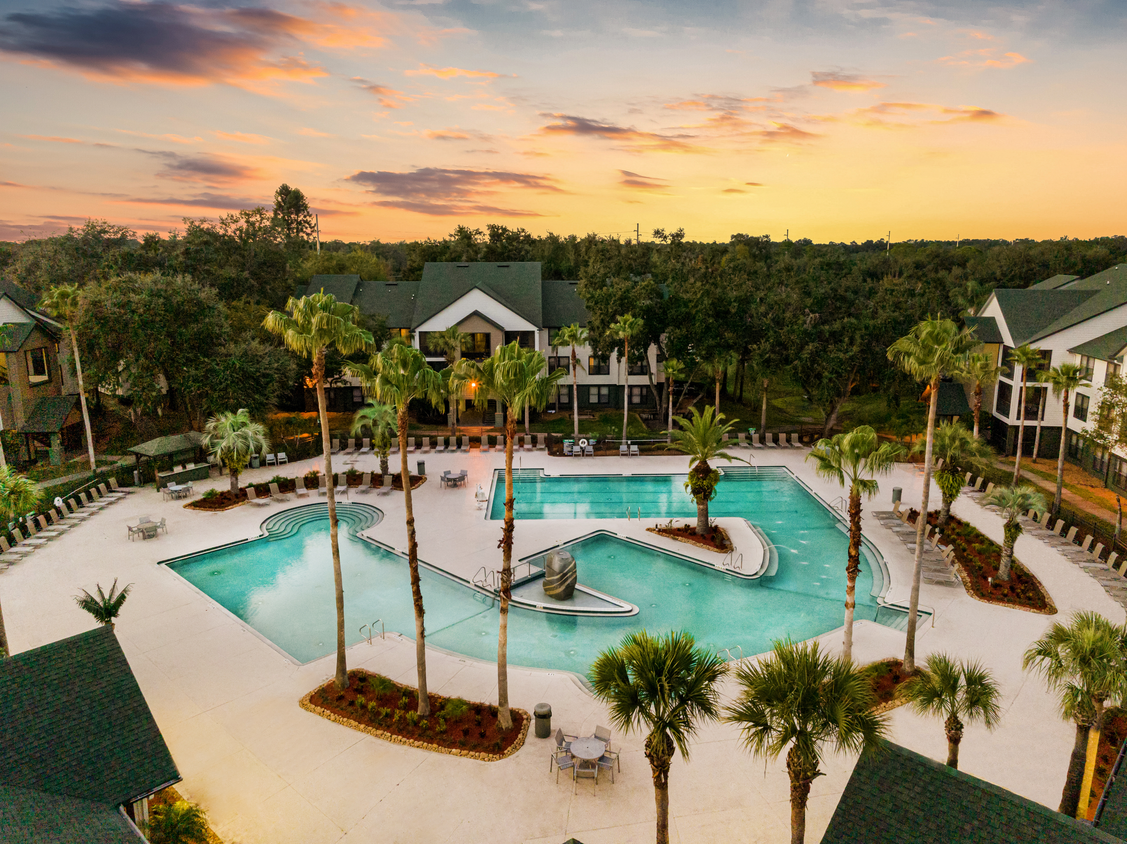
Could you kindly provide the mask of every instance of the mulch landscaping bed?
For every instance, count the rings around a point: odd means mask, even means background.
[[[1112,706],[1105,714],[1104,724],[1097,750],[1096,762],[1090,796],[1088,816],[1091,820],[1116,760],[1122,743],[1127,737],[1127,710]]]
[[[202,497],[191,501],[184,505],[184,509],[188,509],[217,512],[230,509],[247,503],[246,491],[242,488],[237,495],[227,489],[220,491],[218,495],[206,498]]]
[[[862,669],[869,677],[872,691],[877,701],[874,708],[876,712],[883,713],[903,705],[904,701],[897,698],[897,689],[910,677],[904,672],[902,659],[890,658],[866,666]]]
[[[434,694],[428,695],[432,714],[425,718],[417,718],[418,694],[416,689],[399,684],[385,677],[360,669],[349,672],[349,689],[338,691],[333,679],[309,693],[301,701],[302,708],[348,726],[394,742],[450,754],[494,762],[513,754],[523,745],[530,722],[529,714],[516,708],[511,709],[513,728],[505,733],[497,729],[497,706]]]
[[[150,811],[158,806],[168,804],[174,804],[184,799],[176,789],[170,786],[154,794],[150,799]],[[223,844],[222,840],[216,835],[209,825],[206,830],[206,838],[207,844]]]
[[[1045,614],[1055,614],[1057,610],[1048,593],[1035,575],[1014,557],[1012,564],[1010,581],[1004,582],[990,580],[997,577],[1002,547],[970,525],[951,515],[941,533],[941,544],[953,545],[964,585],[971,596],[983,601]],[[937,524],[938,512],[933,510],[929,515],[929,524]],[[912,508],[909,519],[913,521],[918,517],[918,511]]]
[[[202,497],[191,501],[185,505],[185,509],[208,511],[223,511],[246,503],[247,499],[244,486],[236,496],[228,489],[221,490],[217,495],[210,497]],[[301,481],[306,489],[312,492],[318,489],[318,480],[303,478],[299,479],[287,478],[277,482],[280,492],[290,494],[295,493],[297,481]],[[349,489],[358,489],[362,481],[362,473],[347,476]],[[254,484],[257,496],[270,496],[269,482]],[[426,481],[426,476],[411,475],[411,490],[416,489]],[[401,474],[393,474],[392,489],[402,491],[403,487]],[[383,480],[382,475],[373,475],[371,489],[381,489]]]
[[[694,524],[679,526],[657,526],[645,529],[649,532],[712,551],[720,553],[726,553],[732,550],[732,543],[726,531],[718,526],[713,526],[704,534],[697,534]]]

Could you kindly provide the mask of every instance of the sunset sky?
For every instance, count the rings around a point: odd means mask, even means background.
[[[164,2],[0,0],[0,58],[4,96],[0,135],[0,239],[25,239],[101,217],[141,231],[181,229],[183,217],[209,217],[270,202],[278,183],[301,187],[319,214],[323,239],[414,239],[497,222],[539,233],[622,233],[684,227],[690,239],[726,239],[733,232],[837,240],[993,237],[1087,237],[1127,233],[1126,1],[820,0],[593,2],[589,0],[403,0],[399,2]]]

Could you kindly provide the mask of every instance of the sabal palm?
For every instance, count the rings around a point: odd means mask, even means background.
[[[790,784],[792,844],[803,844],[805,837],[805,811],[812,781],[818,776],[821,757],[827,745],[849,753],[877,751],[886,731],[886,717],[873,712],[875,699],[867,676],[851,663],[821,652],[817,642],[799,643],[776,641],[768,659],[737,668],[738,698],[726,711],[725,720],[740,726],[744,746],[754,755],[773,760],[785,752]]]
[[[263,322],[265,330],[280,337],[287,349],[301,357],[311,359],[311,374],[317,396],[325,470],[330,482],[327,487],[327,501],[330,525],[330,540],[333,563],[337,622],[337,646],[335,682],[338,689],[348,688],[345,648],[346,649],[343,584],[338,535],[338,526],[331,457],[331,441],[325,392],[325,365],[327,352],[332,349],[346,356],[366,350],[374,343],[371,334],[358,326],[359,310],[352,305],[336,301],[335,297],[322,291],[299,298],[291,297],[287,302],[285,312],[271,311]]]
[[[1046,383],[1051,387],[1054,394],[1062,397],[1062,416],[1066,428],[1069,415],[1070,399],[1078,387],[1091,387],[1091,383],[1084,379],[1084,371],[1078,364],[1063,363],[1048,370],[1044,376]],[[1066,437],[1062,434],[1058,450],[1056,482],[1052,511],[1055,517],[1059,512],[1061,503],[1066,445]]]
[[[720,473],[710,465],[709,461],[719,459],[730,461],[737,459],[724,451],[724,435],[728,433],[737,420],[725,424],[723,414],[714,414],[712,407],[705,407],[703,413],[693,406],[690,418],[675,417],[674,421],[680,426],[679,430],[672,431],[672,448],[688,455],[690,459],[689,476],[685,486],[697,505],[697,520],[696,533],[701,536],[708,531],[709,511],[709,502],[714,496]]]
[[[1012,483],[1016,485],[1019,482],[1025,420],[1025,407],[1026,387],[1029,373],[1032,371],[1036,377],[1036,369],[1042,362],[1040,350],[1027,344],[1022,344],[1011,351],[1009,357],[1011,362],[1021,366],[1022,372],[1019,409],[1019,427],[1013,479]]]
[[[979,438],[979,423],[984,389],[996,383],[1001,373],[1001,368],[995,365],[992,356],[986,353],[968,354],[963,364],[960,380],[973,388],[973,434],[975,438]]]
[[[660,844],[668,843],[669,775],[675,751],[688,760],[690,742],[702,722],[718,719],[720,712],[717,684],[727,667],[712,651],[696,647],[692,634],[671,631],[666,637],[654,637],[644,630],[626,635],[620,645],[601,654],[590,669],[589,677],[595,696],[609,705],[611,722],[626,733],[635,730],[647,733],[643,751],[650,764],[655,791],[656,815],[656,841]]]
[[[163,804],[152,809],[146,831],[148,840],[153,844],[204,844],[208,841],[207,832],[208,828],[205,814],[199,806],[182,800],[169,804]]]
[[[407,450],[407,433],[409,425],[409,406],[412,401],[425,400],[437,408],[446,394],[446,379],[428,365],[421,351],[401,343],[390,343],[379,353],[371,357],[369,364],[346,364],[346,370],[359,379],[366,394],[375,396],[377,401],[395,406],[401,459],[400,470],[403,488],[407,537],[407,549],[416,631],[416,653],[418,696],[418,714],[424,716],[430,713],[426,670],[424,609],[418,561],[418,549]]]
[[[908,375],[919,381],[927,381],[929,389],[929,403],[921,500],[921,514],[927,514],[933,463],[933,452],[939,385],[943,376],[959,376],[965,357],[978,343],[973,334],[947,319],[927,319],[914,326],[908,334],[895,341],[888,349],[888,358]],[[918,523],[912,587],[910,594],[904,665],[909,674],[915,671],[914,649],[918,615],[919,594],[922,575],[922,559],[926,518],[919,518]]]
[[[104,625],[112,625],[115,618],[119,615],[124,603],[132,589],[132,583],[117,591],[117,580],[116,577],[108,593],[104,592],[100,584],[96,584],[96,596],[86,590],[82,590],[82,594],[75,597],[76,602],[80,608],[92,615],[97,622]]]
[[[380,461],[380,472],[384,475],[389,473],[389,456],[392,437],[397,436],[397,413],[395,407],[369,399],[361,408],[354,413],[350,434],[354,436],[366,428],[372,432],[372,446]]]
[[[959,750],[965,726],[979,723],[991,730],[997,726],[1001,713],[999,705],[1000,692],[991,672],[976,662],[958,661],[944,654],[932,654],[927,659],[923,668],[909,679],[899,690],[899,695],[910,703],[919,714],[943,717],[948,747],[947,766],[958,769]]]
[[[47,314],[63,321],[67,329],[73,354],[79,391],[80,407],[83,419],[91,471],[96,470],[96,462],[91,425],[84,388],[84,381],[76,334],[73,327],[73,320],[79,304],[79,289],[75,283],[70,285],[58,285],[49,290],[47,296],[40,302],[40,308]]]
[[[431,348],[443,354],[446,359],[448,366],[453,366],[460,360],[470,335],[460,330],[457,325],[452,325],[443,331],[428,334],[428,343]],[[448,417],[451,434],[456,436],[457,430],[458,406],[457,408],[458,395],[456,391],[450,391],[449,400]]]
[[[943,467],[935,472],[935,479],[942,496],[942,503],[937,521],[939,529],[946,525],[951,507],[964,486],[964,476],[961,470],[968,466],[978,468],[988,463],[993,453],[991,448],[984,442],[975,438],[958,419],[937,425],[934,436],[933,457],[937,460],[942,459]],[[919,451],[919,441],[914,451]]]
[[[1023,529],[1019,520],[1021,515],[1032,510],[1039,516],[1046,511],[1046,503],[1043,495],[1033,487],[1028,485],[995,488],[984,500],[989,505],[998,507],[1002,512],[1004,523],[1004,538],[997,580],[1004,582],[1010,580],[1014,546]]]
[[[701,369],[714,381],[714,409],[716,413],[720,414],[720,397],[722,381],[728,369],[736,363],[736,356],[729,352],[724,352],[700,362]]]
[[[5,465],[0,468],[0,523],[4,524],[21,515],[34,511],[43,495],[34,482]],[[6,658],[10,653],[3,618],[2,609],[0,609],[0,658]]]
[[[868,426],[860,426],[847,433],[838,434],[831,438],[819,440],[805,459],[813,461],[818,475],[836,482],[848,491],[848,509],[850,524],[846,571],[847,579],[845,610],[843,656],[848,662],[852,657],[852,639],[855,603],[855,587],[860,568],[861,526],[861,499],[875,494],[880,488],[874,476],[886,474],[903,454],[903,448],[899,444],[887,443],[881,444],[874,429]]]
[[[624,352],[622,358],[624,377],[622,444],[626,442],[629,408],[629,351],[630,339],[639,333],[643,326],[643,320],[630,314],[623,314],[609,327],[609,336],[615,339],[621,339],[624,344]]]
[[[570,346],[570,355],[572,382],[572,400],[573,436],[577,441],[579,437],[579,420],[577,382],[577,373],[582,364],[577,354],[577,347],[587,345],[589,337],[587,329],[576,323],[558,329],[553,342],[554,346]]]
[[[454,382],[474,381],[478,385],[475,400],[482,407],[491,398],[505,406],[505,513],[501,540],[502,562],[500,585],[500,615],[498,645],[498,693],[499,725],[502,730],[510,729],[512,724],[508,693],[507,656],[507,636],[512,577],[512,554],[515,523],[513,480],[513,450],[516,433],[516,416],[523,409],[531,407],[539,410],[545,407],[564,374],[561,368],[545,375],[546,361],[541,352],[521,348],[516,341],[495,350],[491,357],[479,363],[463,359],[455,368]]]
[[[1042,675],[1051,690],[1059,694],[1062,714],[1075,720],[1078,726],[1076,745],[1080,745],[1084,722],[1088,723],[1082,781],[1077,783],[1078,746],[1074,748],[1059,810],[1081,819],[1086,816],[1100,733],[1108,701],[1120,701],[1127,692],[1127,662],[1124,646],[1127,630],[1090,611],[1082,611],[1075,614],[1067,625],[1055,623],[1044,636],[1033,643],[1024,655],[1023,668],[1033,669]]]
[[[239,475],[249,464],[253,455],[265,452],[270,444],[266,427],[261,423],[253,421],[247,408],[233,412],[225,412],[209,418],[204,427],[204,444],[228,470],[230,478],[230,489],[233,494],[239,495]]]
[[[686,373],[685,366],[679,361],[669,357],[663,363],[663,370],[665,377],[668,396],[668,418],[667,443],[672,441],[674,401],[674,388],[675,382],[683,380]]]

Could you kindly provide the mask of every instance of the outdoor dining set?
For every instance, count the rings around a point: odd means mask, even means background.
[[[159,522],[155,521],[148,516],[139,516],[137,523],[127,523],[128,537],[131,541],[139,536],[143,539],[152,539],[157,537],[160,531],[167,533],[167,527],[165,518],[161,518]]]
[[[193,484],[189,482],[185,484],[168,483],[161,489],[163,497],[167,500],[170,499],[178,499],[189,498],[194,492]]]
[[[549,770],[556,768],[556,779],[558,784],[560,772],[566,770],[571,772],[574,792],[579,777],[589,777],[594,779],[596,790],[599,770],[609,770],[613,785],[615,768],[621,771],[619,754],[611,748],[611,732],[607,727],[597,726],[592,736],[582,737],[568,735],[558,728],[555,734],[555,746],[552,751]]]
[[[468,471],[464,469],[456,473],[448,470],[443,472],[440,479],[441,484],[444,488],[449,487],[466,486],[468,477]]]

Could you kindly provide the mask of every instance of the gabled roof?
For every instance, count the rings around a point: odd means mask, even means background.
[[[34,322],[15,322],[0,324],[0,352],[10,354],[18,352],[38,324]]]
[[[130,803],[177,781],[181,778],[111,627],[103,627],[0,660],[0,710],[5,716],[0,736],[0,785],[43,792],[114,806]]]
[[[37,305],[37,299],[33,294],[21,287],[9,281],[0,279],[0,296],[6,296],[16,303],[20,307],[28,311],[34,311]]]
[[[1087,293],[1088,297],[1066,312],[1057,311],[1053,314],[1056,318],[1029,339],[1036,340],[1060,331],[1111,310],[1127,304],[1127,271],[1119,273],[1117,267],[1086,279],[1065,290],[1052,291],[1058,295],[1065,295],[1072,292]]]
[[[1106,361],[1113,361],[1119,358],[1127,347],[1127,325],[1069,349],[1069,352]]]
[[[997,289],[993,294],[1001,310],[1015,346],[1022,345],[1045,333],[1045,329],[1059,321],[1062,314],[1070,314],[1096,295],[1092,290],[1070,289],[1061,290]]]
[[[578,281],[544,280],[542,284],[542,302],[543,326],[553,328],[558,328],[572,324],[587,325],[588,315],[585,305],[577,290]]]
[[[78,401],[78,395],[66,395],[68,396],[45,397],[39,398],[33,406],[25,421],[19,430],[24,433],[58,433],[68,424],[67,419],[76,409]]]
[[[351,303],[357,287],[360,283],[360,276],[356,274],[320,274],[312,276],[307,289],[308,294],[316,293],[321,291],[333,295],[338,302]]]
[[[412,329],[416,328],[474,289],[479,289],[538,328],[543,326],[541,275],[541,262],[473,263],[428,262],[424,265],[423,276],[418,289]]]
[[[1002,788],[936,762],[890,742],[885,742],[883,750],[859,759],[822,840],[822,844],[1031,844],[1121,844],[1121,840]]]
[[[963,385],[954,381],[941,381],[939,385],[937,408],[937,417],[962,416],[971,412]]]
[[[1079,277],[1072,275],[1067,275],[1059,274],[1030,286],[1029,289],[1050,290],[1058,289],[1076,280]]]
[[[965,325],[972,330],[979,341],[984,344],[1000,344],[1004,342],[1000,329],[995,318],[982,316],[966,316],[964,320]]]
[[[204,436],[198,432],[189,431],[183,434],[166,436],[157,438],[128,449],[132,453],[151,458],[167,455],[189,452],[203,446]]]
[[[0,830],[4,831],[3,844],[92,844],[140,844],[144,841],[117,807],[77,798],[54,795],[34,790],[0,786]]]
[[[362,281],[357,288],[351,303],[357,307],[362,314],[384,314],[389,328],[412,328],[419,282],[415,281],[394,282],[372,281]]]

